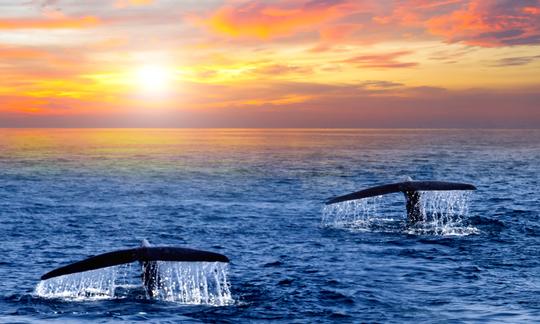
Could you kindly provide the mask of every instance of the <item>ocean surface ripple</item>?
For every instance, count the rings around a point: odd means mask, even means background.
[[[540,322],[540,200],[539,196],[540,152],[540,130],[258,130],[226,129],[199,130],[139,129],[0,129],[0,233],[3,241],[0,247],[0,322],[76,322],[82,321],[216,322],[377,322],[396,323],[425,321]],[[122,298],[83,300],[39,297],[35,292],[41,275],[57,267],[99,253],[138,246],[144,237],[156,245],[184,246],[223,253],[231,259],[229,271],[231,302],[221,306],[188,304],[142,298],[140,293],[128,293]],[[467,215],[460,220],[460,227],[474,229],[449,233],[442,231],[412,231],[405,221],[404,197],[398,194],[383,197],[376,210],[378,222],[361,228],[325,225],[323,203],[327,198],[380,184],[401,181],[407,175],[419,180],[433,179],[474,183],[478,189],[468,197]]]

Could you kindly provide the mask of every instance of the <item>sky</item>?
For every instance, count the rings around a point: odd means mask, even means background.
[[[540,0],[277,0],[273,1],[153,0],[103,0],[83,1],[61,0],[0,0],[0,127],[255,127],[484,128],[540,128]]]

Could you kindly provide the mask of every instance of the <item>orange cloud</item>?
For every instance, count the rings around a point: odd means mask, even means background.
[[[327,50],[337,43],[374,43],[410,37],[424,38],[429,34],[451,43],[459,42],[470,45],[487,47],[540,44],[540,0],[526,0],[520,1],[502,0],[392,0],[381,2],[374,1],[326,0],[297,0],[273,2],[258,0],[250,2],[232,2],[217,9],[206,18],[197,22],[217,33],[239,38],[252,38],[266,40],[292,35],[307,31],[316,32],[320,34],[320,43],[312,50],[316,52]]]
[[[148,5],[153,3],[155,1],[151,0],[119,0],[115,2],[115,7],[119,8],[123,8],[131,6],[135,6]]]
[[[23,29],[73,29],[86,28],[98,25],[100,22],[99,18],[92,16],[84,16],[86,17],[74,18],[61,17],[52,19],[6,19],[0,20],[0,30]]]
[[[324,1],[312,2],[300,4],[294,2],[294,6],[286,2],[281,2],[277,5],[265,4],[259,1],[246,3],[238,6],[225,6],[220,8],[215,12],[203,23],[209,27],[214,31],[234,37],[248,37],[262,39],[269,39],[277,37],[290,35],[296,32],[310,28],[327,21],[341,17],[350,13],[350,9],[355,6],[350,4],[345,1]]]
[[[540,15],[540,8],[536,7],[524,7],[523,10],[524,13],[535,15]]]
[[[362,55],[351,58],[339,62],[345,63],[349,63],[357,66],[363,68],[406,68],[413,67],[419,64],[415,62],[401,62],[396,59],[400,57],[412,53],[408,51],[400,51],[396,52],[381,54],[376,54]]]
[[[12,47],[4,46],[0,45],[0,58],[21,59],[27,59],[40,58],[44,57],[48,55],[48,53],[44,51],[31,48]]]

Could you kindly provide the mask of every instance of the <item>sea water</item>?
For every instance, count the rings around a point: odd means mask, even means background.
[[[540,203],[538,191],[540,168],[540,132],[536,130],[322,130],[275,129],[269,130],[216,129],[5,129],[0,131],[0,256],[0,322],[77,322],[81,321],[224,322],[396,322],[441,321],[530,322],[540,321],[540,248]],[[111,268],[67,278],[59,276],[60,284],[39,280],[41,275],[56,268],[101,253],[138,246],[144,237],[157,246],[163,245],[196,248],[224,254],[232,260],[226,272],[205,271],[202,277],[187,265],[175,265],[169,268],[168,283],[155,299],[147,298],[140,282],[139,265],[135,263],[121,271]],[[407,225],[404,196],[398,193],[352,203],[330,213],[323,205],[326,199],[376,185],[401,181],[407,175],[415,179],[465,182],[474,184],[479,190],[458,197],[434,192],[422,202],[427,220],[416,227]],[[206,294],[204,279],[211,292]]]

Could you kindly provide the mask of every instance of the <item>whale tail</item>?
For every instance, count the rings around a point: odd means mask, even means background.
[[[345,195],[332,198],[326,201],[325,204],[328,205],[347,201],[383,195],[392,193],[401,192],[406,196],[406,207],[409,222],[417,222],[422,219],[421,215],[420,196],[420,191],[438,191],[461,190],[477,190],[474,185],[463,183],[436,181],[413,181],[412,179],[407,181],[372,187]]]
[[[158,261],[195,262],[229,262],[229,259],[225,256],[217,253],[186,248],[172,247],[154,247],[149,245],[148,241],[144,240],[142,246],[137,248],[114,251],[94,256],[53,270],[41,276],[41,280],[46,280],[54,277],[104,268],[138,261],[144,264],[152,264]]]

